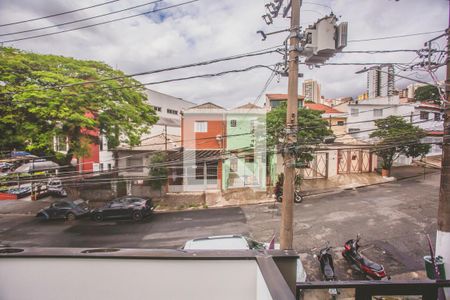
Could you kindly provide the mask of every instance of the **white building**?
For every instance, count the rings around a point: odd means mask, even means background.
[[[367,85],[368,95],[369,99],[377,97],[381,97],[392,96],[394,92],[394,70],[393,65],[387,64],[388,65],[383,65],[371,68],[367,74]]]
[[[414,114],[414,105],[408,104],[401,104],[399,96],[395,95],[396,96],[383,97],[379,97],[362,101],[353,101],[348,103],[347,132],[356,139],[364,140],[368,140],[370,135],[376,127],[374,120],[385,118],[392,115],[401,116],[408,120],[413,112]]]
[[[321,98],[320,85],[317,81],[309,79],[304,81],[302,87],[305,102],[306,101],[312,101],[315,103],[323,104],[323,99]]]
[[[422,141],[424,143],[430,143],[431,147],[430,151],[427,156],[433,156],[442,154],[442,145],[439,143],[442,143],[443,139],[444,128],[443,123],[443,113],[439,105],[434,104],[420,103],[416,103],[414,115],[411,121],[417,126],[423,129],[427,132],[427,137],[423,138]]]
[[[197,104],[179,98],[158,92],[153,90],[147,89],[146,93],[148,97],[147,103],[153,107],[157,114],[159,118],[158,122],[153,126],[150,133],[142,138],[147,138],[155,136],[163,133],[174,136],[181,136],[181,112],[186,109],[194,106]]]

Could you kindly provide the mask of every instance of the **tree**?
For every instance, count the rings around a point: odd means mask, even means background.
[[[420,140],[427,135],[424,130],[405,121],[404,118],[397,116],[390,116],[386,118],[377,120],[375,122],[377,129],[369,135],[371,136],[369,137],[378,139],[376,150],[377,155],[383,159],[382,169],[388,170],[389,173],[394,161],[402,154],[408,157],[415,157],[422,156],[428,153],[430,149],[430,145],[426,144],[421,144]]]
[[[438,88],[438,87],[431,85],[425,85],[427,86],[422,86],[417,88],[414,94],[414,97],[416,101],[429,101],[431,100],[437,103],[441,102],[440,101],[440,94]]]
[[[150,180],[150,185],[153,189],[162,191],[161,190],[161,188],[166,184],[167,180],[168,172],[167,167],[164,166],[164,162],[165,164],[167,160],[167,156],[166,153],[157,153],[152,156],[150,162],[149,170]]]
[[[303,108],[299,108],[298,113],[298,119],[297,146],[293,149],[297,158],[296,165],[304,165],[313,160],[313,145],[323,142],[325,138],[332,135],[332,131],[328,127],[328,122],[321,117],[322,112]],[[286,135],[286,104],[285,104],[271,110],[266,116],[267,132],[267,144],[268,148],[272,149],[278,145],[282,145]]]
[[[67,155],[57,157],[66,165],[74,156],[83,156],[87,154],[87,144],[99,142],[98,133],[102,133],[107,138],[109,147],[113,148],[124,142],[132,146],[139,144],[141,135],[149,130],[158,119],[153,109],[145,103],[146,96],[139,82],[129,77],[112,80],[104,80],[113,77],[123,77],[125,73],[114,69],[104,63],[52,55],[44,55],[24,52],[13,48],[0,48],[0,102],[2,106],[0,113],[0,131],[2,135],[0,146],[1,150],[25,149],[39,155],[55,155],[53,147],[53,138],[58,137],[68,138]],[[81,83],[93,80],[103,80],[99,83]],[[66,84],[66,87],[54,87]]]

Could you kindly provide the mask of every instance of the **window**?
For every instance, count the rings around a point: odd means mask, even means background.
[[[111,171],[112,169],[112,164],[108,163],[108,171]]]
[[[230,123],[231,128],[232,127],[236,127],[237,125],[237,120],[231,120]]]
[[[100,172],[103,172],[104,168],[103,170],[103,163],[101,163],[100,162],[99,167]]]
[[[206,162],[206,175],[208,180],[215,180],[217,179],[218,163],[216,162]]]
[[[434,113],[434,120],[437,121],[441,121],[441,117],[440,113]]]
[[[254,161],[254,156],[252,155],[249,155],[245,156],[245,162],[248,163],[253,163]]]
[[[162,108],[158,106],[153,106],[153,109],[158,112],[161,112],[162,110]]]
[[[359,116],[359,109],[356,108],[352,108],[351,111],[351,116]]]
[[[344,126],[345,125],[344,121],[337,121],[337,126]]]
[[[383,109],[374,109],[373,113],[374,117],[382,117],[383,115]]]
[[[127,161],[127,167],[131,167],[130,170],[131,171],[140,171],[140,168],[141,170],[143,166],[143,162],[142,158],[129,157],[131,158],[127,158],[126,163]]]
[[[204,164],[202,163],[197,163],[195,167],[195,179],[199,180],[203,180],[204,178]]]
[[[195,121],[194,126],[194,132],[208,132],[208,122],[206,121]]]
[[[429,118],[429,112],[423,111],[421,111],[420,114],[420,119],[423,120],[428,120]]]
[[[177,110],[167,109],[167,113],[169,114],[178,115],[178,111]]]
[[[360,131],[360,129],[358,128],[349,128],[348,131],[350,133],[355,133]]]
[[[55,139],[55,151],[60,152],[67,152],[68,148],[67,142],[67,138],[64,136],[57,136]]]

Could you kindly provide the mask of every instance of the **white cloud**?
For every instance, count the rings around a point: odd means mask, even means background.
[[[276,19],[274,25],[266,26],[261,17],[264,12],[264,0],[226,1],[202,0],[198,2],[163,12],[163,19],[143,16],[109,24],[47,37],[13,43],[12,46],[35,52],[63,55],[84,59],[100,60],[130,73],[167,67],[221,57],[269,47],[281,44],[286,35],[281,33],[262,42],[256,31],[261,29],[267,32],[287,28],[289,19]],[[341,16],[341,21],[349,21],[349,40],[414,33],[444,29],[447,25],[447,1],[439,0],[378,0],[341,0],[325,1],[316,0],[317,3],[331,6],[336,15]],[[259,69],[244,73],[227,75],[216,78],[191,80],[157,85],[150,88],[195,102],[212,101],[227,107],[231,107],[254,100],[260,92],[270,74],[269,70]],[[353,66],[329,66],[311,70],[302,65],[300,69],[306,78],[313,78],[321,82],[323,94],[327,97],[354,96],[364,91],[366,82],[365,75],[354,75],[355,71],[362,68]],[[86,0],[73,2],[20,0],[2,0],[0,15],[1,24],[68,10],[101,2]],[[281,55],[273,54],[259,57],[226,62],[217,64],[139,77],[142,82],[155,81],[246,67],[255,64],[273,64],[281,60]],[[123,0],[112,4],[55,18],[0,28],[0,32],[4,33],[50,25],[112,11],[147,2]],[[423,47],[423,42],[434,35],[357,43],[350,43],[346,50],[415,49]],[[410,62],[414,57],[413,53],[373,54],[339,54],[329,62]],[[304,1],[301,23],[306,26],[329,11],[327,8]],[[83,25],[150,10],[153,4],[140,9],[82,23]],[[284,92],[287,88],[287,79],[282,77],[278,83],[275,79],[269,88],[269,92]],[[181,0],[169,0],[167,5],[181,3]],[[60,29],[75,27],[82,24],[74,24]],[[400,80],[397,84],[405,85],[407,81]],[[53,32],[60,28],[41,32]],[[440,40],[440,47],[444,46],[444,42]],[[9,37],[27,36],[23,34]],[[443,77],[443,67],[439,75]]]

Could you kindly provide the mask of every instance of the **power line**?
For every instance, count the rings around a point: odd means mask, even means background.
[[[8,43],[37,38],[54,35],[78,30],[111,23],[140,16],[149,14],[169,9],[182,6],[196,2],[201,0],[191,0],[185,2],[174,5],[168,6],[161,8],[159,8],[145,12],[124,17],[114,19],[106,21],[74,28],[64,30],[56,32],[37,35],[21,38],[0,41],[0,43]]]
[[[0,27],[8,26],[13,25],[25,23],[48,18],[59,16],[72,13],[97,7],[105,5],[116,2],[120,1],[118,0],[111,0],[113,1],[109,1],[89,6],[64,12],[49,15],[41,17],[34,18],[25,20],[8,23],[2,24],[0,24]]]
[[[35,28],[19,31],[7,33],[4,33],[0,34],[0,36],[6,36],[37,31],[46,29],[55,28],[62,26],[90,20],[106,16],[115,14],[126,11],[156,3],[163,1],[164,0],[155,0],[157,1],[153,1],[138,5],[119,10],[107,13],[97,15],[85,18],[61,23],[47,26],[43,27]]]
[[[447,31],[444,29],[442,30],[427,32],[414,33],[401,35],[396,35],[381,37],[364,39],[360,39],[348,40],[348,43],[357,42],[362,42],[378,40],[382,40],[391,39],[408,37],[413,36],[424,35],[437,33],[441,33]]]

